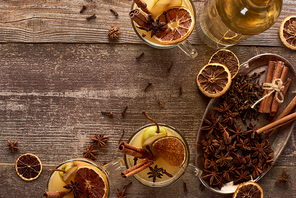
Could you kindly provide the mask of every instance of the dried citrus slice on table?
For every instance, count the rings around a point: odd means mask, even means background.
[[[78,195],[78,198],[103,198],[108,197],[109,186],[108,183],[107,179],[104,174],[104,173],[99,170],[100,169],[95,169],[89,166],[83,166],[78,169],[75,177],[75,181],[81,186],[81,191],[84,193]]]
[[[193,14],[188,8],[180,6],[182,7],[174,7],[169,9],[164,12],[167,14],[162,14],[158,17],[156,18],[159,18],[159,23],[166,23],[166,16],[168,24],[161,28],[165,31],[159,31],[161,32],[155,34],[155,39],[159,41],[161,44],[165,45],[169,45],[178,43],[185,40],[191,33],[194,28],[195,23]]]
[[[239,185],[233,195],[233,198],[263,198],[264,196],[263,190],[260,185],[255,182],[251,181],[249,181],[244,183],[243,183]]]
[[[15,168],[17,173],[23,180],[28,181],[34,180],[37,179],[42,171],[42,164],[39,158],[35,155],[30,153],[26,153],[19,156],[17,160],[16,159]]]
[[[239,61],[237,57],[232,51],[225,49],[221,49],[219,50],[213,54],[209,61],[209,63],[219,63],[225,65],[229,70],[231,74],[232,78],[234,78],[238,72],[239,70]]]
[[[289,48],[293,50],[296,50],[296,15],[291,15],[287,17],[281,22],[281,24],[279,30],[279,32],[280,38],[284,45]]]
[[[182,141],[179,139],[175,137],[171,137],[165,136],[167,137],[160,138],[155,141],[152,145],[152,149],[153,153],[154,153],[160,157],[161,157],[172,166],[181,167],[185,161],[186,157],[186,152],[185,147]]]
[[[229,88],[231,84],[231,74],[229,70],[226,66],[219,63],[209,63],[202,68],[197,76],[197,84],[201,92],[205,95],[212,98],[218,97],[223,95]]]

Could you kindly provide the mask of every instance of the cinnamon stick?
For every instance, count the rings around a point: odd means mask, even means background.
[[[273,130],[273,131],[280,127],[285,125],[291,122],[296,120],[296,112],[294,113],[293,113],[284,117],[269,124],[257,130],[257,133],[267,132]]]
[[[135,22],[141,27],[148,28],[149,19],[143,12],[138,9],[133,9],[135,10],[131,10],[129,13],[130,18]]]
[[[120,143],[118,147],[118,151],[127,155],[128,155],[142,159],[145,158],[151,157],[151,154],[150,154],[146,151],[140,148],[132,146],[132,145],[125,143],[127,142],[123,142],[121,143]]]
[[[288,91],[290,85],[292,81],[292,79],[288,78],[285,83],[284,85],[284,89],[282,93],[284,97],[285,97],[285,96]],[[270,116],[276,116],[278,112],[280,106],[281,105],[276,102],[276,103],[273,107],[272,105]]]
[[[271,114],[275,114],[276,113],[278,108],[280,105],[276,100],[276,98],[274,97],[272,102],[271,109]],[[286,77],[289,70],[289,68],[285,66],[284,67],[282,73],[280,77],[281,81],[284,83],[286,81]]]
[[[46,192],[43,194],[43,198],[62,198],[70,192],[64,191],[57,191],[55,192]]]
[[[275,64],[274,75],[273,73],[272,83],[275,79],[280,78],[282,71],[284,67],[284,66],[282,61],[277,61]],[[275,94],[274,93],[272,94],[271,95],[267,97],[266,103],[264,104],[262,112],[263,111],[265,113],[270,113],[271,105],[272,105],[272,101],[274,97]]]
[[[154,162],[151,160],[146,159],[141,162],[122,172],[121,175],[123,178],[127,178],[132,176],[137,173],[140,172],[145,169],[152,165]]]
[[[272,79],[275,67],[275,61],[269,61],[268,65],[268,69],[266,78],[265,83],[271,83],[272,81]],[[261,101],[259,109],[260,114],[261,113],[266,113],[264,112],[263,112],[263,108],[266,102],[267,98],[265,98]],[[264,90],[263,94],[263,98],[267,93],[267,90]]]
[[[147,4],[142,0],[134,0],[134,1],[141,10],[148,14],[152,14],[151,13],[147,7]]]
[[[276,119],[277,120],[278,120],[286,116],[291,112],[292,112],[292,111],[296,106],[296,96],[295,96],[288,105]],[[271,134],[275,131],[273,130],[269,130],[264,133]]]

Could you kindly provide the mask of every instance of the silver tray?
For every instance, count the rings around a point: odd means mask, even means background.
[[[287,67],[289,67],[287,78],[296,79],[296,72],[292,65],[284,58],[278,55],[272,54],[262,54],[254,57],[250,59],[245,63],[241,64],[239,72],[241,74],[251,74],[255,72],[260,72],[266,70],[266,71],[260,78],[260,84],[265,82],[268,64],[269,61],[274,60],[283,61]],[[274,152],[274,162],[276,161],[284,148],[293,130],[294,124],[292,121],[292,123],[282,127],[275,131],[269,138],[271,146]],[[211,187],[206,183],[200,175],[199,180],[209,189],[213,191],[218,193],[225,194],[234,193],[238,185],[234,185],[233,182],[229,182],[223,186],[221,190],[220,189]],[[200,129],[204,118],[213,110],[213,106],[218,102],[219,98],[211,99],[206,109],[202,118],[200,126],[198,130],[197,135],[196,144],[200,143],[205,137],[204,133]],[[284,101],[279,109],[279,113],[288,105],[295,95],[296,85],[296,80],[292,80],[289,90],[286,95]],[[201,170],[203,170],[204,163],[203,150],[197,145],[195,149],[196,153],[195,164]],[[265,115],[261,115],[257,118],[259,118],[260,122],[255,122],[259,128],[269,123]],[[264,172],[258,177],[254,179],[255,182],[259,181],[270,169],[269,169]]]

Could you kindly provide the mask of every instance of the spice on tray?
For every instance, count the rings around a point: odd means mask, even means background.
[[[100,147],[106,147],[106,142],[108,141],[109,137],[107,136],[106,135],[105,138],[103,134],[96,135],[98,134],[90,136],[90,139],[94,140],[94,141],[96,144],[97,145]]]
[[[121,34],[121,32],[119,32],[119,27],[115,27],[112,25],[108,32],[108,36],[110,40],[117,39],[119,39],[119,34]]]
[[[9,140],[7,140],[8,144],[9,150],[11,150],[12,153],[14,153],[16,149],[17,150],[20,148],[16,146],[18,142],[16,139],[13,143]]]
[[[85,18],[88,20],[88,21],[96,18],[96,15],[94,14]]]
[[[83,152],[85,158],[89,158],[92,159],[90,158],[96,159],[96,156],[93,154],[99,151],[98,150],[94,150],[93,148],[93,144],[89,146],[88,145],[86,146],[87,150]]]
[[[293,189],[293,185],[292,182],[287,178],[289,177],[291,173],[287,173],[285,168],[282,173],[282,174],[279,179],[277,179],[275,183],[278,184],[276,183],[284,184],[286,187],[286,182],[289,182],[291,185],[291,191]]]
[[[262,97],[263,91],[262,87],[258,83],[258,79],[263,73],[255,73],[251,75],[244,75],[238,74],[233,80],[233,82],[227,93],[222,96],[203,121],[201,128],[205,136],[198,145],[204,151],[204,173],[202,177],[205,181],[208,181],[210,186],[214,187],[216,186],[221,189],[225,183],[232,181],[237,184],[250,180],[251,175],[254,179],[259,176],[266,170],[270,168],[273,162],[273,151],[269,142],[269,136],[264,133],[257,133],[257,127],[252,121],[253,119],[257,120],[258,111],[259,107],[251,108],[251,105],[257,100]],[[237,123],[243,122],[242,125]],[[250,124],[246,125],[247,121]]]

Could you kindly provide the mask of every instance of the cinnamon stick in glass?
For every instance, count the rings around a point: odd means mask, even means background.
[[[124,142],[120,143],[118,147],[118,151],[127,155],[128,155],[142,159],[144,158],[148,158],[151,157],[151,154],[150,154],[146,151],[140,148],[132,146],[132,145],[125,143],[127,142]]]
[[[145,169],[152,165],[154,162],[151,160],[146,159],[141,162],[122,172],[121,175],[123,178],[127,178],[132,176],[137,173],[140,172]]]
[[[282,72],[284,67],[284,63],[281,61],[277,61],[275,64],[274,75],[273,73],[272,83],[275,79],[280,78]],[[267,97],[267,98],[266,102],[263,107],[263,113],[270,113],[271,105],[272,105],[272,101],[274,97],[275,94],[274,93]]]
[[[148,10],[147,5],[143,0],[134,0],[134,1],[141,10],[148,14],[150,14],[152,13]]]
[[[275,67],[275,61],[269,61],[268,65],[268,69],[265,83],[271,83],[272,81],[274,71]],[[267,98],[265,98],[261,101],[259,109],[260,114],[261,113],[266,113],[264,112],[263,112],[263,108],[266,102]],[[263,94],[263,98],[267,93],[267,90],[264,90]]]
[[[149,23],[149,19],[148,18],[143,12],[138,9],[133,9],[135,10],[131,10],[129,14],[130,18],[140,26],[146,28],[150,27],[147,24]]]

